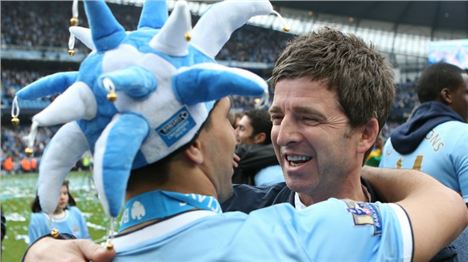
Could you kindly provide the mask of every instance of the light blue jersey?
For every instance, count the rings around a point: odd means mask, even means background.
[[[114,243],[117,253],[115,261],[410,261],[413,253],[413,242],[410,222],[403,209],[396,204],[364,203],[345,200],[330,199],[299,211],[295,210],[290,204],[280,204],[251,212],[249,216],[240,212],[230,212],[219,214],[206,210],[197,210],[183,213],[163,221],[115,238]]]
[[[380,163],[380,167],[397,168],[410,168],[420,170],[432,176],[445,185],[461,194],[468,204],[468,124],[457,121],[448,121],[437,126],[428,133],[413,153],[405,155],[399,154],[394,148],[389,138],[384,147],[382,158]]]
[[[280,183],[285,181],[284,178],[282,170],[280,165],[271,165],[273,166],[269,166],[262,169],[256,174],[254,178],[255,186],[270,186],[275,184]]]
[[[77,207],[72,206],[65,210],[65,216],[60,219],[52,219],[51,224],[51,228],[56,228],[61,233],[68,233],[73,235],[77,238],[89,238],[89,235],[85,219]],[[51,230],[48,223],[48,217],[46,213],[42,212],[32,213],[29,228],[29,234],[30,244],[32,243],[41,236],[49,234]]]

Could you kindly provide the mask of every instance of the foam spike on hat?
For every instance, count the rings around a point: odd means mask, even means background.
[[[82,119],[91,119],[95,117],[97,109],[97,104],[93,94],[90,89],[85,86],[82,82],[76,82],[54,100],[51,104],[38,114],[33,117],[33,121],[37,121],[40,126],[49,126],[66,123],[72,121]]]
[[[126,191],[126,187],[132,166],[140,147],[144,140],[148,135],[150,127],[144,118],[134,114],[122,114],[116,116],[103,132],[96,144],[95,159],[95,170],[103,174],[95,177],[96,189],[106,195],[101,195],[101,200],[104,210],[108,210],[112,216],[119,213],[123,199],[123,195],[113,193],[113,191],[122,193]],[[132,133],[127,131],[132,129]]]
[[[86,46],[90,49],[92,50],[96,50],[96,48],[92,39],[91,29],[90,31],[90,29],[78,26],[71,26],[69,29],[70,33],[77,38]]]
[[[91,150],[94,158],[94,178],[101,203],[106,213],[116,218],[123,204],[127,183],[131,170],[159,161],[192,141],[207,119],[215,101],[227,95],[260,96],[267,91],[267,84],[263,79],[248,71],[219,65],[214,61],[214,57],[234,30],[246,23],[251,16],[268,14],[272,12],[271,4],[267,0],[249,1],[229,1],[216,4],[203,15],[192,33],[193,42],[186,42],[186,34],[191,28],[189,9],[185,1],[179,1],[171,15],[167,17],[167,6],[165,2],[151,0],[145,1],[137,31],[125,32],[103,0],[89,0],[84,3],[90,29],[73,27],[69,30],[93,51],[81,63],[79,72],[71,72],[55,74],[30,84],[18,92],[18,99],[34,99],[60,92],[59,98],[35,117],[35,127],[57,124],[65,124],[55,135],[44,152],[39,173],[38,192],[43,210],[51,214],[57,205],[61,183],[72,166],[85,150]],[[116,101],[110,101],[106,98],[110,89],[118,95]],[[217,39],[215,43],[208,43],[210,38]]]
[[[136,66],[132,66],[121,70],[111,72],[104,74],[99,78],[98,83],[102,84],[103,88],[107,88],[105,86],[106,81],[111,81],[114,87],[115,91],[119,91],[123,92],[128,96],[134,99],[144,99],[157,88],[157,80],[153,74],[149,71],[141,67]]]
[[[160,29],[165,23],[168,17],[168,13],[167,4],[166,0],[153,0],[151,1],[146,1],[142,9],[142,10],[138,26],[138,30],[147,27],[147,28]]]
[[[85,152],[89,149],[86,138],[76,121],[65,124],[61,127],[52,138],[47,148],[42,157],[39,167],[38,188],[38,192],[41,208],[49,214],[53,213],[57,206],[58,201],[60,197],[60,189],[66,176]]]
[[[79,72],[60,72],[42,78],[28,85],[24,88],[18,91],[15,95],[20,99],[36,99],[42,97],[58,94],[64,91],[76,81],[78,76]]]
[[[87,15],[89,24],[91,29],[93,41],[98,51],[104,51],[112,49],[119,45],[125,37],[125,30],[118,22],[112,14],[110,10],[104,1],[85,1],[85,11]]]
[[[201,17],[193,29],[191,44],[208,56],[214,58],[229,39],[233,31],[234,31],[243,25],[252,17],[258,15],[267,15],[273,12],[273,7],[269,1],[249,1],[227,0],[215,4]]]
[[[177,1],[173,10],[170,16],[158,34],[154,36],[152,40],[150,41],[150,45],[153,49],[158,50],[170,55],[175,56],[183,56],[188,54],[188,44],[184,37],[186,33],[191,30],[191,19],[189,10],[186,1]]]
[[[175,75],[173,79],[173,87],[178,100],[187,105],[191,105],[206,101],[218,99],[221,96],[227,96],[234,93],[238,95],[249,95],[262,96],[267,87],[263,85],[263,89],[259,89],[253,94],[250,86],[262,83],[263,79],[256,75],[248,71],[224,66],[219,64],[211,63],[202,63],[186,68],[181,68]]]

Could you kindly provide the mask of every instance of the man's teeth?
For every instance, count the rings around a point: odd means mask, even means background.
[[[304,156],[286,156],[286,160],[288,161],[291,166],[296,166],[302,163],[309,161],[311,158],[312,157]]]

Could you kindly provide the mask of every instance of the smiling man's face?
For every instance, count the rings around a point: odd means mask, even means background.
[[[314,81],[305,77],[292,79],[282,79],[276,84],[274,98],[270,111],[273,124],[272,133],[272,141],[277,157],[282,167],[286,182],[289,188],[296,192],[311,195],[322,194],[325,189],[327,194],[341,187],[351,171],[362,164],[356,154],[359,139],[354,129],[350,127],[348,119],[339,105],[335,91],[328,90],[325,81]]]

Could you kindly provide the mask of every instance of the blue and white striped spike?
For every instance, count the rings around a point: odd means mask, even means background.
[[[90,120],[96,116],[97,108],[97,104],[96,99],[92,91],[84,82],[80,81],[76,82],[60,95],[47,107],[33,117],[33,121],[37,122],[41,126],[48,126],[66,123],[76,120],[83,119]]]
[[[191,44],[205,54],[213,58],[214,58],[229,39],[232,33],[241,26],[245,24],[251,17],[258,15],[267,15],[274,11],[273,10],[271,3],[267,0],[246,1],[234,0],[228,0],[216,4],[210,7],[200,18],[193,30]]]
[[[126,35],[124,28],[119,24],[104,1],[105,0],[87,0],[84,2],[85,10],[87,15],[88,21],[92,34],[93,41],[98,51],[104,51],[112,49],[118,46],[122,41]]]
[[[61,127],[53,137],[49,143],[42,157],[39,167],[38,192],[41,207],[46,213],[51,214],[55,211],[59,200],[61,186],[66,176],[75,164],[88,149],[88,144],[86,138],[79,127],[76,122],[70,122]]]
[[[191,18],[189,10],[186,1],[177,1],[173,10],[167,21],[161,29],[159,33],[152,38],[149,44],[153,49],[157,50],[172,56],[184,56],[188,54],[188,43],[185,37],[186,33],[191,30]]]
[[[47,96],[58,94],[64,91],[75,82],[78,76],[78,72],[61,72],[41,78],[19,90],[16,94],[17,97],[21,99],[35,99]]]
[[[106,213],[113,217],[117,217],[122,206],[124,199],[127,184],[133,162],[144,140],[147,136],[150,130],[149,125],[145,119],[136,114],[117,114],[105,129],[97,141],[95,146],[94,161],[94,178],[100,201]]]
[[[202,102],[214,100],[230,95],[255,96],[261,96],[268,91],[268,86],[265,80],[249,71],[241,69],[227,67],[219,64],[209,63],[203,63],[189,67],[181,68],[173,78],[173,87],[177,98],[182,104],[191,105]]]
[[[93,42],[91,31],[90,29],[84,27],[76,26],[71,26],[69,29],[70,33],[74,35],[77,38],[85,45],[90,49],[94,51],[96,48]]]
[[[146,98],[147,96],[157,88],[157,80],[153,73],[141,67],[137,66],[132,66],[125,69],[111,72],[104,74],[100,76],[98,82],[103,88],[108,89],[105,85],[105,81],[111,81],[116,91],[123,91],[129,96],[137,100]]]
[[[155,29],[159,29],[163,26],[166,21],[168,17],[168,10],[166,0],[146,0],[143,6],[139,21],[138,28],[139,29],[146,27]]]

